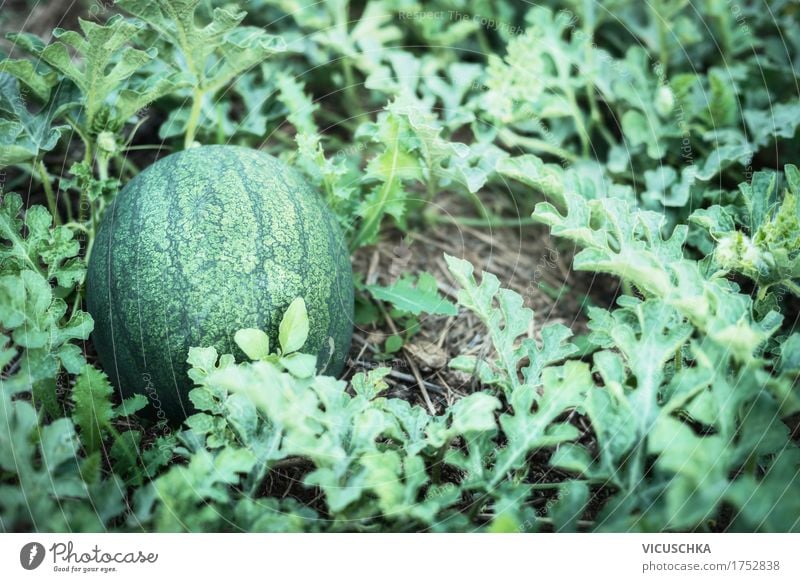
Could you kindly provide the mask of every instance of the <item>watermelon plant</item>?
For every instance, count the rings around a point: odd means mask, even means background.
[[[50,2],[31,20],[25,3],[11,3],[0,15],[0,389],[0,531],[413,531],[800,532],[800,200],[797,6],[789,2],[690,3],[458,2],[252,0],[246,9],[213,0],[125,0],[101,4],[84,1],[69,10]]]

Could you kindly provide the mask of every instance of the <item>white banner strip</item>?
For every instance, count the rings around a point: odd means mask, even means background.
[[[103,534],[0,534],[0,580],[106,580],[115,582],[152,580],[234,582],[249,580],[284,580],[402,582],[494,580],[502,581],[529,580],[631,580],[800,580],[799,535],[785,534],[459,534]]]

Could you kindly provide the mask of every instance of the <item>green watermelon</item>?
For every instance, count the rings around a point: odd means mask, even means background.
[[[279,160],[263,152],[236,146],[203,146],[167,156],[147,168],[126,185],[103,216],[90,257],[87,280],[87,307],[95,321],[93,342],[103,367],[124,396],[144,392],[168,418],[179,419],[193,412],[187,393],[193,386],[187,375],[187,353],[191,346],[213,346],[221,353],[237,353],[233,337],[240,328],[261,328],[269,334],[271,346],[277,346],[278,327],[284,312],[295,297],[304,297],[311,327],[303,352],[318,355],[318,368],[337,376],[343,368],[352,337],[353,283],[349,253],[336,219],[321,197],[298,173]]]

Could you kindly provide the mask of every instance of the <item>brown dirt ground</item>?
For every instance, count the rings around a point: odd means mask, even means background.
[[[386,232],[378,244],[357,250],[353,258],[353,270],[364,275],[366,283],[390,284],[402,273],[418,274],[426,270],[436,277],[442,295],[455,303],[458,289],[444,261],[444,253],[470,261],[475,267],[476,279],[485,271],[498,277],[502,286],[518,292],[535,315],[527,336],[539,340],[542,326],[559,323],[569,328],[577,335],[588,333],[584,299],[594,305],[606,307],[612,304],[618,292],[615,281],[572,270],[571,265],[574,250],[551,238],[544,226],[531,225],[494,228],[467,226],[457,223],[457,219],[449,219],[441,223],[406,234],[393,230]],[[421,316],[421,330],[388,363],[394,369],[385,380],[392,386],[388,394],[414,401],[439,413],[460,397],[478,389],[475,379],[464,373],[448,369],[445,362],[458,355],[481,355],[491,358],[485,327],[473,314],[462,309],[457,316]],[[383,364],[383,343],[387,336],[403,330],[384,313],[384,319],[375,324],[356,327],[345,378]],[[440,202],[444,216],[452,216],[448,211],[463,210],[463,202],[453,195]]]

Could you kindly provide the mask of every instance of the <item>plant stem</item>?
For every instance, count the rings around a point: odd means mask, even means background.
[[[574,91],[570,89],[567,94],[568,99],[570,103],[576,123],[578,135],[581,143],[581,147],[582,157],[587,158],[590,156],[591,145],[590,143],[588,130],[584,121],[582,110],[578,105]]]
[[[477,36],[480,48],[484,56],[487,56],[494,53],[484,28],[480,26],[477,31]]]
[[[506,128],[501,128],[497,137],[508,147],[520,147],[535,152],[545,152],[561,158],[570,162],[575,162],[579,158],[575,154],[563,148],[551,144],[541,139],[526,136],[522,136]]]
[[[224,117],[223,110],[221,104],[217,104],[217,111],[216,141],[220,145],[225,144],[226,140],[224,130]]]
[[[158,144],[154,145],[141,145],[131,146],[123,148],[123,151],[127,152],[130,151],[153,150],[164,150],[169,151],[173,150],[167,145]]]
[[[528,485],[529,488],[535,490],[543,490],[550,489],[559,488],[568,483],[585,483],[589,484],[591,481],[583,479],[570,479],[569,481],[557,482],[536,483]]]
[[[659,54],[659,59],[664,77],[666,79],[669,55],[667,49],[667,32],[665,20],[659,8],[663,8],[662,2],[654,3],[651,6],[653,12],[653,16],[657,24],[658,32]]]
[[[633,287],[629,281],[625,279],[621,279],[621,285],[624,294],[629,296],[636,297]]]
[[[680,347],[675,353],[674,358],[674,362],[675,370],[676,372],[682,369],[682,347]]]
[[[345,87],[344,89],[348,112],[352,112],[352,106],[358,103],[358,98],[355,89],[356,82],[352,64],[348,56],[343,56],[341,60],[342,60],[343,71],[345,79]]]
[[[136,165],[125,156],[118,154],[115,155],[115,160],[122,170],[126,170],[132,178],[138,174],[139,170]]]
[[[386,212],[386,206],[391,196],[393,190],[400,181],[398,169],[400,154],[400,142],[398,134],[399,130],[395,127],[394,141],[388,141],[387,146],[391,148],[391,166],[385,181],[380,187],[378,200],[369,210],[363,218],[357,233],[352,242],[350,250],[352,252],[359,247],[366,243],[373,234],[372,231],[374,229],[376,237],[379,232],[381,222]]]
[[[342,55],[341,60],[342,70],[345,81],[344,91],[345,99],[345,107],[348,113],[352,117],[356,111],[353,107],[359,104],[358,96],[355,90],[356,84],[354,71],[352,62],[348,55]],[[342,1],[337,4],[337,9],[334,18],[342,38],[348,38],[348,17],[349,1]]]
[[[108,179],[108,173],[109,159],[107,153],[101,152],[97,157],[98,176],[101,181],[104,181]]]
[[[467,514],[469,521],[473,521],[484,506],[487,500],[488,495],[482,493],[478,493],[471,506]]]
[[[93,225],[88,231],[86,247],[85,256],[85,260],[87,264],[88,264],[91,253],[93,249],[93,245],[95,237],[95,233],[96,231]]]
[[[71,198],[68,191],[65,192],[62,198],[64,202],[65,208],[66,206],[67,221],[73,221],[73,208]]]
[[[720,42],[722,50],[722,55],[725,60],[729,59],[732,51],[732,41],[729,31],[732,29],[728,11],[719,11],[715,20],[719,30]]]
[[[202,106],[202,101],[204,97],[204,91],[198,88],[194,88],[192,106],[187,124],[184,142],[184,149],[189,149],[193,143],[195,139],[196,130],[200,115]]]
[[[492,218],[489,212],[476,192],[467,189],[467,193],[469,197],[473,203],[476,209],[483,219],[488,221]]]
[[[591,75],[586,75],[587,81],[585,86],[587,99],[590,107],[590,121],[589,126],[596,124],[602,133],[605,129],[603,121],[600,115],[599,110],[594,92],[595,88]],[[593,2],[590,0],[584,0],[583,5],[583,30],[584,38],[588,40],[593,40],[594,32],[594,21]],[[586,66],[590,71],[593,70],[594,56],[594,42],[586,42],[584,48],[584,55]]]
[[[495,216],[491,216],[483,218],[471,217],[447,217],[435,214],[430,216],[429,220],[435,223],[455,223],[459,225],[492,228],[525,226],[539,224],[532,218],[504,218]]]
[[[48,207],[55,223],[57,225],[61,224],[61,220],[58,211],[56,199],[53,192],[47,170],[42,160],[38,160],[36,164],[40,179],[42,183],[47,201]]]
[[[65,223],[67,227],[80,230],[87,234],[89,234],[89,230],[85,225],[72,221]]]
[[[79,197],[78,218],[78,222],[82,223],[86,220],[84,210],[86,208],[90,208],[91,203],[84,189],[81,188]],[[88,168],[92,169],[93,153],[92,141],[90,140],[81,133],[80,134],[85,146],[84,162]]]
[[[788,290],[800,298],[800,286],[796,283],[789,279],[785,279],[782,283]]]
[[[590,75],[587,75],[586,94],[590,108],[589,129],[596,127],[602,136],[610,146],[616,145],[616,141],[608,129],[600,111],[595,94],[595,85]],[[585,48],[585,58],[588,70],[593,70],[594,54],[593,44],[587,44]],[[593,39],[594,29],[594,22],[586,18],[584,22],[583,30],[586,38]],[[593,9],[592,2],[586,1],[584,4],[584,12],[588,14]]]
[[[442,447],[437,452],[433,462],[432,471],[432,479],[433,483],[437,485],[441,483],[441,469],[447,449],[450,445],[449,442]]]
[[[428,179],[426,187],[426,198],[425,202],[430,203],[433,199],[436,193],[436,182],[434,179],[434,170],[429,165],[428,170]]]
[[[583,113],[577,102],[575,92],[570,84],[571,78],[571,70],[569,66],[559,61],[556,64],[557,73],[562,85],[564,95],[570,106],[575,123],[578,136],[581,143],[581,151],[584,158],[589,157],[591,143],[590,145],[588,130],[583,115]]]
[[[255,479],[252,483],[248,493],[248,497],[253,498],[257,495],[259,487],[260,487],[272,467],[271,459],[265,459],[262,463]],[[283,430],[276,430],[273,434],[269,447],[269,451],[276,451],[278,448],[283,437]],[[239,438],[242,439],[243,435],[239,434]],[[240,442],[247,442],[245,439]]]

